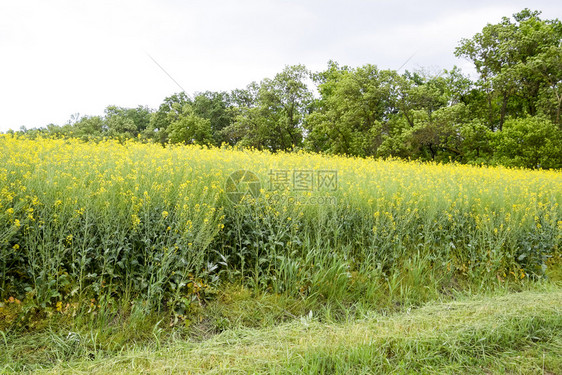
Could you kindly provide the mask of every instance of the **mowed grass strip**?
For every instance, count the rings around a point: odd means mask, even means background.
[[[150,346],[137,348],[111,357],[96,356],[93,360],[61,363],[40,373],[61,374],[94,373],[99,374],[130,374],[149,373],[176,374],[223,373],[242,374],[248,373],[311,374],[355,373],[359,374],[380,373],[516,373],[562,374],[562,289],[558,286],[550,286],[541,291],[529,291],[498,296],[476,297],[459,301],[429,305],[403,313],[387,316],[375,314],[365,319],[341,324],[327,324],[316,321],[314,317],[300,318],[290,323],[267,329],[243,329],[227,331],[201,343],[177,341],[163,347]]]

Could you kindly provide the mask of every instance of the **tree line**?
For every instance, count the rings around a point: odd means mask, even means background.
[[[76,116],[64,126],[50,125],[43,128],[18,131],[32,135],[67,136],[91,140],[107,137],[157,142],[163,145],[178,143],[214,146],[228,145],[269,150],[273,152],[303,150],[322,153],[367,157],[395,157],[448,162],[496,164],[534,168],[562,168],[562,125],[560,113],[562,101],[562,24],[558,19],[544,20],[539,17],[542,12],[525,9],[494,24],[489,24],[473,37],[461,40],[454,53],[457,57],[469,59],[474,63],[478,78],[473,81],[456,67],[436,74],[423,71],[399,73],[369,64],[358,67],[345,66],[331,60],[324,71],[311,72],[303,65],[288,66],[275,76],[229,92],[200,92],[191,97],[184,92],[171,95],[155,110],[141,106],[135,108],[107,107],[104,116]]]

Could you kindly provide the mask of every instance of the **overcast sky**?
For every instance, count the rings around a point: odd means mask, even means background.
[[[164,98],[182,90],[150,59],[149,54],[190,94],[206,90],[219,91],[245,87],[250,82],[273,76],[287,65],[302,63],[314,71],[323,70],[330,59],[354,67],[370,63],[384,69],[398,69],[413,55],[402,70],[428,69],[434,71],[460,66],[465,73],[472,73],[472,64],[454,57],[454,50],[461,38],[470,38],[488,23],[494,23],[526,7],[542,10],[544,19],[562,18],[562,1],[479,1],[376,1],[276,0],[204,1],[156,0],[96,1],[56,0],[16,1],[0,0],[0,132],[25,125],[29,128],[68,122],[72,114],[101,115],[108,104],[132,108],[142,104],[156,109]]]

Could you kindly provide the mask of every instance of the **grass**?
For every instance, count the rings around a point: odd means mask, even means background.
[[[123,350],[110,353],[95,349],[95,337],[85,337],[76,334],[45,336],[56,347],[60,357],[53,356],[50,362],[40,366],[24,365],[17,357],[7,361],[14,344],[7,344],[0,373],[10,373],[17,369],[42,374],[134,374],[144,373],[165,374],[233,373],[296,374],[446,373],[531,374],[557,374],[562,372],[562,285],[545,283],[519,293],[497,292],[491,294],[459,298],[452,302],[427,304],[421,307],[392,314],[365,311],[363,316],[345,322],[321,321],[314,314],[306,315],[283,324],[259,328],[240,328],[228,330],[201,341],[175,338],[136,345]]]

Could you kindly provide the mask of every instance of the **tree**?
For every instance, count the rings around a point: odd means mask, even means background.
[[[169,111],[170,120],[170,124],[168,128],[169,139],[170,143],[196,144],[199,145],[211,145],[213,142],[211,126],[210,120],[202,118],[196,115],[191,104],[185,104],[180,110],[178,102],[173,104],[174,111]]]
[[[105,121],[107,128],[107,136],[113,137],[121,139],[130,138],[134,138],[136,135],[136,128],[135,124],[133,120],[123,115],[119,108],[111,106],[106,108],[105,113]]]
[[[107,129],[106,128],[105,121],[103,117],[99,116],[84,116],[74,123],[71,128],[71,132],[72,136],[86,140],[96,139],[101,137]]]
[[[491,129],[501,129],[508,115],[518,117],[528,115],[532,116],[538,114],[539,98],[541,93],[546,94],[544,87],[553,87],[555,93],[559,93],[560,71],[556,66],[561,47],[562,25],[559,20],[543,20],[539,18],[540,12],[526,9],[513,15],[515,22],[505,16],[499,24],[488,24],[482,31],[470,39],[462,39],[455,52],[456,56],[468,58],[473,61],[480,76],[479,87],[487,93],[488,122]]]
[[[493,140],[496,151],[495,156],[495,160],[502,165],[507,165],[531,168],[562,168],[562,134],[550,120],[545,118],[528,116],[527,118],[513,119],[508,119],[505,124],[503,131],[495,134]]]
[[[297,65],[287,67],[272,79],[264,79],[259,84],[255,83],[250,84],[246,90],[238,90],[232,93],[235,117],[234,122],[223,130],[223,134],[230,140],[242,146],[275,151],[293,149],[302,145],[304,116],[312,99],[312,95],[305,81],[310,74],[303,65]]]
[[[147,107],[139,106],[136,108],[128,108],[113,106],[108,106],[105,110],[105,127],[108,136],[122,139],[131,138],[135,138],[144,131],[145,131],[149,124],[150,120],[151,112]]]
[[[554,123],[558,124],[560,130],[562,130],[562,123],[560,114],[562,105],[562,47],[552,46],[541,54],[530,58],[525,67],[527,71],[526,73],[530,75],[536,74],[545,82],[539,90],[538,101],[539,113],[549,116]]]
[[[302,141],[302,124],[306,110],[312,99],[312,95],[305,81],[310,77],[310,72],[306,69],[304,65],[287,66],[281,73],[277,74],[272,81],[266,80],[262,83],[261,99],[263,107],[271,108],[280,122],[276,125],[276,130],[279,134],[280,138],[286,138],[279,142],[281,147],[285,149],[301,145]]]
[[[267,130],[264,126],[260,125],[260,119],[264,120],[259,114],[259,96],[260,86],[257,82],[252,82],[244,89],[236,89],[231,92],[231,108],[228,110],[233,118],[233,122],[221,131],[221,136],[228,141],[228,143],[237,145],[243,147],[251,147],[261,149],[266,147]]]
[[[462,79],[456,76],[461,75],[457,70],[453,70],[455,76],[444,77],[443,75],[431,75],[423,71],[410,73],[407,70],[403,76],[397,78],[397,87],[398,93],[396,102],[396,106],[400,113],[407,121],[410,127],[414,127],[413,111],[423,110],[430,118],[433,112],[453,102],[452,97],[458,94],[448,86],[450,82],[456,83]]]
[[[315,76],[321,97],[315,104],[316,111],[307,117],[306,122],[308,133],[306,145],[308,149],[330,153],[363,156],[374,155],[386,135],[390,134],[391,130],[387,126],[391,117],[397,113],[396,103],[397,95],[397,72],[386,70],[379,70],[375,65],[366,65],[357,69],[341,68],[331,61],[327,71]]]
[[[222,131],[234,122],[234,113],[232,109],[231,99],[229,94],[225,92],[215,92],[207,91],[202,93],[198,93],[195,97],[192,106],[195,114],[200,117],[209,120],[213,139],[213,144],[219,146],[224,143],[227,143],[232,145],[235,143]]]
[[[465,162],[475,164],[488,164],[492,157],[493,151],[491,143],[494,133],[489,129],[481,119],[475,118],[462,124],[460,129],[462,161]],[[469,106],[466,111],[470,111]]]
[[[441,140],[441,134],[451,125],[445,122],[451,120],[451,116],[445,116],[447,107],[466,103],[472,84],[469,79],[463,76],[457,68],[437,75],[432,75],[423,71],[407,72],[402,75],[390,70],[379,70],[375,65],[367,65],[355,69],[341,68],[334,62],[330,62],[327,70],[315,76],[318,83],[321,97],[315,104],[316,111],[307,118],[308,137],[306,146],[311,150],[362,156],[391,156],[414,157],[419,156],[421,152],[431,154],[430,158],[434,158],[445,146]],[[449,150],[456,150],[457,157],[461,153],[456,146],[448,145]],[[433,120],[434,114],[441,110],[440,115],[445,118]]]
[[[154,140],[164,145],[169,141],[169,127],[171,123],[179,119],[183,107],[187,104],[192,104],[192,102],[185,92],[180,92],[164,99],[164,102],[160,105],[158,110],[151,115],[148,126],[143,133],[146,138]]]
[[[485,136],[478,124],[470,120],[467,106],[463,103],[458,103],[453,105],[440,108],[430,114],[424,111],[417,110],[414,114],[414,127],[406,131],[404,135],[404,140],[412,149],[412,156],[430,160],[447,161],[451,159],[458,161],[467,161],[467,148],[478,147],[485,150]]]

